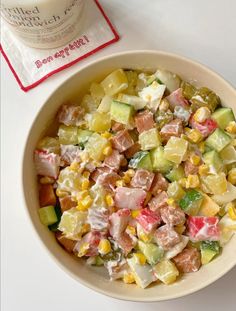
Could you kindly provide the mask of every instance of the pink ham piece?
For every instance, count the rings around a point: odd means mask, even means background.
[[[116,173],[112,171],[110,172],[105,172],[99,175],[96,181],[97,184],[102,185],[105,189],[110,190],[114,190],[116,183],[116,181],[120,179],[120,176]]]
[[[78,146],[70,145],[62,145],[60,146],[61,154],[61,159],[66,165],[70,165],[73,161],[77,161],[77,163],[80,159],[80,155],[82,151],[83,150],[80,150]]]
[[[153,180],[150,191],[154,196],[158,194],[161,191],[166,191],[168,188],[169,183],[168,182],[165,178],[161,173],[156,173]]]
[[[99,167],[92,172],[90,176],[91,179],[96,182],[99,176],[105,173],[111,173],[112,171],[112,169],[108,167],[104,166],[105,167]]]
[[[195,272],[198,271],[201,265],[201,259],[200,252],[195,248],[185,248],[183,251],[173,258],[172,258],[179,271],[185,273]]]
[[[131,213],[129,209],[124,209],[117,211],[118,212],[112,214],[109,218],[110,225],[109,230],[110,234],[115,240],[119,240],[121,238],[122,232],[123,234],[128,224],[130,219]]]
[[[119,246],[123,251],[125,255],[128,255],[131,251],[134,248],[135,244],[134,240],[125,232],[123,232],[120,237],[117,241],[117,242]]]
[[[182,106],[183,108],[187,108],[189,107],[189,103],[188,102],[184,97],[182,93],[182,88],[179,88],[173,92],[168,96],[166,98],[170,104],[171,111],[172,110],[174,110],[175,106]]]
[[[76,202],[71,199],[71,196],[64,196],[66,197],[59,198],[59,200],[62,213],[63,212],[77,206],[77,202]]]
[[[181,237],[173,228],[168,225],[164,225],[157,229],[154,235],[155,238],[158,245],[162,247],[164,250],[168,250],[175,246],[175,245],[181,241]]]
[[[106,166],[115,171],[118,171],[120,167],[122,162],[124,159],[124,155],[121,154],[117,151],[119,150],[113,150],[111,155],[105,158],[104,162],[103,162],[105,166]]]
[[[112,124],[112,130],[113,132],[117,132],[125,129],[125,125],[121,123],[113,121],[115,122]]]
[[[135,154],[136,153],[141,150],[141,145],[137,142],[135,142],[132,146],[125,151],[125,157],[128,159],[132,158]]]
[[[68,239],[69,238],[64,237],[62,233],[58,231],[56,233],[55,231],[55,236],[58,242],[67,252],[72,253],[76,244],[76,241]]]
[[[62,105],[58,112],[58,116],[57,114],[58,120],[59,122],[64,124],[67,126],[71,126],[75,125],[76,126],[80,124],[80,122],[83,117],[85,113],[85,111],[83,107],[69,104],[65,104],[63,105]]]
[[[110,141],[111,141],[113,148],[117,149],[119,152],[123,152],[129,148],[134,144],[134,142],[128,131],[129,130],[121,130],[123,131],[119,131],[116,135],[112,137]]]
[[[186,176],[191,175],[189,174],[194,174],[192,175],[198,174],[199,168],[199,166],[195,166],[197,165],[192,164],[190,160],[186,160],[184,163],[184,171]]]
[[[214,217],[194,216],[189,216],[187,224],[188,228],[188,233],[191,241],[203,241],[207,240],[211,241],[215,241],[219,240],[220,236],[219,219],[218,217]]]
[[[74,252],[77,253],[78,253],[85,243],[88,243],[88,248],[85,255],[86,256],[91,257],[89,256],[94,256],[98,255],[98,245],[100,241],[103,237],[103,235],[101,232],[97,231],[92,231],[83,236],[83,238],[79,241],[77,242],[74,248]]]
[[[200,123],[194,120],[193,116],[192,116],[189,121],[190,125],[193,129],[197,129],[203,136],[205,138],[209,136],[218,126],[217,122],[215,120],[211,119],[206,119],[204,122]]]
[[[115,195],[115,206],[119,208],[127,208],[133,210],[140,209],[142,208],[146,197],[146,193],[143,189],[135,188],[122,187],[118,187],[116,190]]]
[[[154,127],[155,125],[153,118],[153,113],[147,110],[140,112],[135,116],[135,126],[136,126],[139,133],[141,133],[150,129]]]
[[[148,205],[151,210],[155,212],[159,211],[160,209],[161,208],[167,206],[166,200],[167,202],[168,197],[167,193],[164,191],[161,192],[151,199]]]
[[[87,221],[90,226],[91,229],[96,231],[102,231],[106,232],[109,226],[109,211],[107,208],[103,207],[91,206],[88,210],[88,216]]]
[[[177,206],[167,206],[160,209],[160,211],[161,219],[167,224],[171,226],[182,224],[185,222],[185,213]]]
[[[135,174],[132,179],[130,184],[131,184],[132,187],[137,188],[141,188],[147,191],[149,191],[152,185],[152,184],[155,174],[147,170],[143,169],[138,169],[135,173]]]
[[[175,119],[171,121],[163,126],[160,132],[160,135],[164,142],[165,141],[166,143],[171,136],[180,137],[183,132],[183,127],[182,120],[178,119]]]
[[[147,233],[149,233],[155,229],[160,225],[161,221],[161,217],[149,209],[147,208],[143,209],[142,209],[140,213],[136,219],[138,222]]]
[[[59,155],[52,153],[47,153],[46,151],[40,150],[35,150],[34,157],[35,165],[38,176],[39,175],[51,177],[56,179],[59,173],[60,157]]]

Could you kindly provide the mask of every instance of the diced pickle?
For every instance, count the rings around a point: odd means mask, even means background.
[[[105,113],[104,113],[97,112],[93,113],[90,120],[89,121],[89,130],[92,131],[100,133],[110,130],[111,124],[111,120],[109,115]]]
[[[142,168],[147,170],[152,171],[152,164],[149,152],[147,151],[140,151],[139,153],[138,151],[130,161],[129,163],[129,167],[137,169],[138,168]]]
[[[122,69],[117,69],[119,70],[114,71],[105,78],[101,83],[102,86],[106,95],[108,95],[112,96],[128,88],[128,81],[127,77]]]
[[[174,282],[179,274],[179,272],[175,265],[172,261],[168,260],[163,260],[155,266],[153,267],[154,273],[159,280],[168,285]]]
[[[160,130],[163,126],[173,120],[173,114],[170,110],[166,111],[161,111],[159,109],[155,116],[155,120],[157,124],[157,128]]]
[[[161,146],[160,146],[156,148],[152,150],[151,150],[150,154],[153,168],[154,171],[156,171],[160,172],[164,174],[169,172],[173,166],[173,163],[165,158],[164,152],[164,148]]]
[[[155,128],[142,132],[139,136],[139,141],[142,150],[148,150],[152,149],[161,145],[161,143],[160,139],[159,134],[156,128]]]
[[[196,87],[189,83],[189,82],[184,81],[181,83],[181,87],[183,91],[182,92],[183,96],[187,99],[190,100],[194,95],[196,91]]]
[[[188,143],[185,139],[177,137],[172,136],[168,141],[164,148],[164,156],[165,156],[167,160],[171,161],[177,164],[181,163],[184,158],[184,157],[186,154],[188,146]]]
[[[128,87],[125,91],[126,94],[131,95],[135,95],[136,93],[136,88],[138,77],[138,73],[135,71],[129,70],[125,70],[125,74],[127,78],[128,82]]]
[[[85,147],[85,149],[88,153],[91,158],[99,161],[103,159],[103,152],[104,148],[108,145],[108,140],[102,137],[98,134],[97,133],[93,133],[89,138],[87,143]]]
[[[214,112],[216,108],[220,103],[220,98],[211,90],[205,87],[202,87],[197,90],[196,91],[194,95],[191,99],[192,105],[192,107],[194,111],[201,107],[205,106],[209,108],[212,111],[210,112]]]

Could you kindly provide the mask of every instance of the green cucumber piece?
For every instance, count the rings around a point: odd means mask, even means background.
[[[223,166],[223,162],[218,153],[214,150],[210,151],[209,151],[203,154],[203,160],[209,167],[213,167],[217,172],[221,170]]]
[[[231,108],[219,108],[213,113],[211,117],[215,120],[220,128],[224,130],[228,125],[230,121],[235,121],[234,113],[233,112]]]
[[[93,132],[88,130],[78,129],[78,144],[85,144],[88,140],[90,136],[91,136]]]
[[[134,110],[133,106],[132,106],[128,104],[113,100],[111,104],[110,115],[112,120],[126,125],[130,123]]]
[[[179,201],[179,205],[184,212],[188,215],[195,216],[197,215],[201,206],[201,204],[203,200],[203,195],[199,192],[193,189],[188,191],[187,191],[184,197]]]
[[[57,220],[58,219],[56,223],[53,224],[48,226],[49,230],[55,232],[58,230],[58,227],[61,219],[62,213],[61,209],[58,203],[55,207],[55,212],[57,216]]]
[[[206,264],[210,262],[214,257],[220,253],[220,246],[218,241],[204,241],[200,243],[201,259],[202,264]]]
[[[167,174],[165,176],[168,180],[172,182],[180,180],[180,179],[185,177],[185,175],[184,168],[180,165],[177,167],[175,167]]]
[[[161,172],[161,173],[165,174],[169,172],[173,167],[174,164],[170,161],[165,158],[164,153],[164,148],[161,146],[158,147],[150,151],[150,155],[152,163],[153,169],[155,171]]]
[[[39,209],[38,211],[40,220],[42,224],[48,226],[53,224],[57,222],[58,220],[55,210],[54,206],[50,205],[51,206],[46,206]]]
[[[224,131],[218,128],[206,139],[206,145],[210,147],[218,152],[219,152],[225,148],[232,140],[232,138]]]
[[[153,170],[150,155],[148,151],[140,151],[136,153],[133,158],[132,157],[129,163],[129,167],[136,169],[139,168],[145,169],[151,171]]]
[[[147,262],[151,265],[154,265],[162,259],[164,255],[164,250],[155,244],[151,243],[145,243],[141,241],[138,241],[138,246],[140,250],[145,256],[147,258]]]

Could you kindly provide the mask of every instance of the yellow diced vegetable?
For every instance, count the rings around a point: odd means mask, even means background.
[[[102,86],[106,95],[108,95],[112,96],[124,90],[128,87],[128,82],[127,77],[122,69],[119,69],[114,71],[110,74],[101,82],[101,86]]]
[[[233,220],[236,220],[236,208],[232,202],[228,208],[228,213],[229,217]]]
[[[182,178],[178,181],[179,183],[182,187],[186,188],[187,178]]]
[[[131,214],[132,218],[136,218],[137,217],[140,215],[140,210],[131,210]]]
[[[201,132],[196,129],[185,128],[185,133],[190,141],[194,143],[199,143],[203,138],[202,134],[201,133]]]
[[[114,201],[112,196],[109,194],[107,196],[106,194],[105,200],[107,205],[110,207],[114,205]]]
[[[106,131],[102,133],[101,132],[101,137],[108,139],[112,137],[112,134],[107,131]]]
[[[134,276],[132,272],[128,273],[124,273],[123,280],[124,283],[129,284],[134,283],[135,281],[135,280]]]
[[[62,190],[58,189],[57,188],[56,193],[57,196],[62,198],[63,197],[67,196],[68,194],[68,193]]]
[[[105,156],[110,156],[112,154],[112,150],[113,151],[111,146],[108,146],[104,148],[103,153]]]
[[[92,83],[90,87],[90,91],[91,95],[94,100],[97,106],[101,101],[101,99],[105,96],[104,91],[102,87],[99,83]]]
[[[107,139],[102,137],[97,133],[93,133],[89,138],[88,141],[85,146],[85,149],[88,153],[91,158],[98,161],[103,160],[104,157],[103,152],[104,148],[108,145],[108,141]]]
[[[100,133],[110,130],[111,126],[111,120],[109,115],[105,113],[94,112],[91,116],[91,118],[89,121],[89,130]]]
[[[168,205],[173,206],[175,202],[176,201],[172,198],[168,198],[166,202],[167,202]]]
[[[188,143],[185,139],[177,137],[172,136],[168,141],[164,148],[164,155],[166,159],[177,164],[181,163],[181,162],[186,154],[188,146]]]
[[[141,253],[134,253],[134,255],[133,255],[137,263],[141,265],[145,265],[147,259],[146,259],[145,255],[144,255]]]
[[[218,173],[220,174],[204,176],[204,178],[202,178],[202,181],[210,191],[214,194],[222,194],[227,191],[227,181],[224,173]]]
[[[186,183],[186,188],[196,188],[200,185],[200,181],[198,175],[190,175],[192,174],[188,175]]]
[[[133,177],[135,175],[135,171],[133,169],[129,169],[124,173],[131,177]]]
[[[194,154],[191,154],[189,160],[190,158],[190,161],[192,164],[196,166],[200,163],[201,159],[198,155]]]
[[[93,201],[91,197],[88,195],[79,202],[78,203],[77,209],[81,211],[86,211],[91,205]]]
[[[200,176],[204,175],[207,175],[209,173],[209,169],[208,165],[204,164],[203,164],[199,166],[199,172],[198,170]]]
[[[236,168],[234,168],[230,170],[228,174],[228,180],[231,184],[236,185]]]
[[[128,225],[126,229],[126,232],[131,235],[135,235],[136,234],[136,230],[135,227],[134,227],[130,225]]]
[[[122,178],[123,181],[127,184],[129,184],[131,180],[131,177],[129,175],[125,174],[124,175]]]
[[[201,153],[204,153],[205,149],[205,142],[200,142],[198,145],[198,147]]]
[[[90,172],[88,171],[84,171],[82,175],[84,178],[88,179],[90,175]]]
[[[100,254],[104,255],[108,254],[112,250],[110,242],[108,239],[101,239],[98,246],[98,250]]]
[[[169,260],[163,260],[155,266],[153,268],[155,274],[159,280],[168,285],[174,282],[179,274],[179,272],[176,267],[174,263]]]
[[[226,131],[231,134],[236,134],[236,122],[235,121],[231,121],[227,127],[226,126]]]
[[[125,186],[125,182],[123,180],[120,180],[116,181],[116,186],[119,187],[124,187]]]
[[[220,206],[214,201],[208,195],[204,194],[203,200],[201,204],[201,209],[200,207],[199,215],[204,216],[205,216],[209,217],[214,216],[219,213],[220,209]]]
[[[90,183],[88,179],[85,179],[82,183],[82,191],[87,190],[88,190]]]

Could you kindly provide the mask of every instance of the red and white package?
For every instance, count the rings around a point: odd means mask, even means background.
[[[16,79],[22,90],[27,91],[35,87],[50,76],[63,70],[73,65],[83,59],[105,47],[119,40],[119,36],[97,0],[86,0],[84,8],[82,26],[78,23],[80,30],[75,38],[63,46],[51,49],[37,49],[26,46],[10,31],[2,18],[1,25],[1,41],[0,50],[7,62]]]

